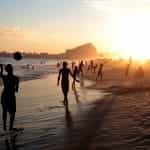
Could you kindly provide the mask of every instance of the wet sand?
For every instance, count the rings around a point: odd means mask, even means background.
[[[150,110],[150,88],[149,73],[146,73],[145,77],[142,80],[138,80],[133,77],[133,74],[130,74],[129,78],[125,78],[123,75],[123,69],[118,71],[114,70],[115,71],[105,71],[105,75],[103,81],[95,82],[90,88],[103,90],[109,92],[111,95],[106,96],[104,102],[108,106],[107,113],[99,117],[103,118],[100,125],[96,129],[95,134],[89,143],[86,149],[93,150],[100,150],[98,149],[106,150],[146,150],[150,149]],[[94,110],[98,115],[103,114],[103,112],[100,108],[101,104],[96,107],[99,111]],[[95,80],[95,78],[91,73],[87,73],[86,78],[90,79]]]
[[[57,87],[56,82],[57,77],[56,74],[52,74],[45,78],[23,82],[21,82],[19,95],[18,93],[17,98],[17,110],[15,126],[19,128],[24,128],[23,133],[18,133],[18,135],[14,137],[9,136],[0,136],[0,149],[2,150],[12,146],[20,150],[23,149],[33,150],[50,149],[74,149],[76,144],[76,147],[80,147],[80,142],[85,141],[88,133],[89,128],[85,126],[89,120],[89,116],[91,109],[94,109],[96,103],[99,98],[103,98],[105,96],[97,90],[90,90],[86,88],[81,88],[78,84],[76,91],[72,91],[70,87],[69,102],[69,107],[65,107],[62,102],[63,98],[61,93],[60,88]],[[3,133],[2,128],[2,122],[0,122],[0,133]],[[86,81],[85,85],[89,85],[92,84],[88,81]],[[0,115],[0,120],[2,119]],[[0,112],[1,114],[1,107]]]
[[[149,90],[146,90],[140,91],[140,89],[136,89],[117,94],[107,98],[112,99],[112,104],[111,109],[107,115],[105,116],[105,120],[103,120],[102,126],[97,130],[97,134],[92,141],[92,145],[91,143],[89,149],[95,150],[99,149],[114,150],[118,149],[121,150],[148,150],[150,147],[150,138],[149,140],[150,134],[150,102],[150,94]]]

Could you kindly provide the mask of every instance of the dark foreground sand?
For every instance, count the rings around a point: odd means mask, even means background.
[[[125,150],[144,149],[142,150],[149,149],[150,147],[150,105],[149,107],[150,101],[150,94],[148,90],[146,91],[139,92],[139,90],[136,90],[133,95],[132,90],[130,93],[130,91],[112,96],[110,96],[106,98],[104,103],[107,104],[108,110],[107,108],[107,113],[104,114],[103,119],[100,126],[97,128],[95,137],[93,138],[91,143],[89,147],[89,149],[95,150],[96,149],[117,150],[115,149]],[[100,109],[99,114],[103,114],[103,110],[101,110]],[[97,109],[99,110],[101,106],[96,106],[98,107]],[[108,106],[109,103],[112,106]]]
[[[145,78],[140,81],[135,79],[131,76],[126,80],[121,74],[123,74],[123,71],[114,73],[112,72],[107,72],[106,76],[102,82],[100,81],[90,87],[93,88],[103,90],[111,93],[110,95],[105,97],[102,103],[95,104],[95,109],[93,109],[94,115],[90,131],[94,130],[92,138],[87,142],[89,143],[86,149],[93,150],[146,150],[150,149],[150,89],[149,74],[146,75]],[[86,74],[87,78],[94,79],[91,74]]]

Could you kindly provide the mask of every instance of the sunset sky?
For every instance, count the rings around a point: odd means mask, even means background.
[[[66,49],[82,44],[89,42],[91,42],[96,46],[99,51],[103,50],[114,51],[127,56],[130,55],[138,55],[144,57],[150,55],[150,47],[149,43],[150,35],[150,0],[0,0],[0,50],[15,50],[38,51],[42,51],[52,53],[57,53],[62,52]],[[144,48],[144,54],[142,53]]]

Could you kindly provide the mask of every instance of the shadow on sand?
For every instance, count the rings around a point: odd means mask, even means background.
[[[90,111],[85,113],[82,117],[83,119],[79,121],[80,123],[74,121],[74,127],[70,130],[69,130],[66,141],[64,147],[64,149],[73,150],[78,150],[76,149],[83,150],[88,150],[89,147],[92,141],[96,136],[97,131],[100,131],[101,125],[102,125],[105,118],[110,111],[113,103],[113,101],[112,99],[106,100],[108,99],[104,99],[94,104],[94,106]]]
[[[65,105],[65,114],[66,124],[67,128],[71,128],[73,126],[73,122],[70,110],[69,109],[68,105]]]
[[[72,89],[74,93],[75,99],[78,105],[79,103],[80,105],[79,95],[77,90],[76,87],[73,87]]]
[[[19,149],[16,143],[17,139],[17,134],[15,135],[13,135],[8,138],[7,136],[5,139],[5,150],[19,150]]]

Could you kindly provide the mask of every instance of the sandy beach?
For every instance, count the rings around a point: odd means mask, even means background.
[[[0,0],[0,150],[150,150],[150,0]]]
[[[57,74],[55,73],[51,73],[47,76],[38,79],[21,82],[19,94],[17,96],[17,113],[15,125],[20,128],[24,128],[24,131],[14,136],[0,136],[0,149],[4,150],[9,147],[21,150],[27,149],[32,150],[49,150],[47,149],[56,150],[96,150],[100,149],[105,150],[145,150],[149,149],[149,119],[150,111],[149,113],[150,94],[149,92],[150,88],[148,80],[148,73],[140,85],[132,78],[133,74],[126,80],[123,75],[124,69],[113,68],[110,69],[103,70],[105,75],[103,81],[95,82],[95,76],[91,72],[86,72],[85,77],[85,87],[80,87],[80,84],[77,85],[77,89],[73,91],[70,87],[69,100],[69,106],[64,106],[62,102],[63,98],[60,88],[56,86]],[[0,122],[0,133],[3,133],[2,128],[2,122]],[[1,86],[0,91],[3,90]]]

